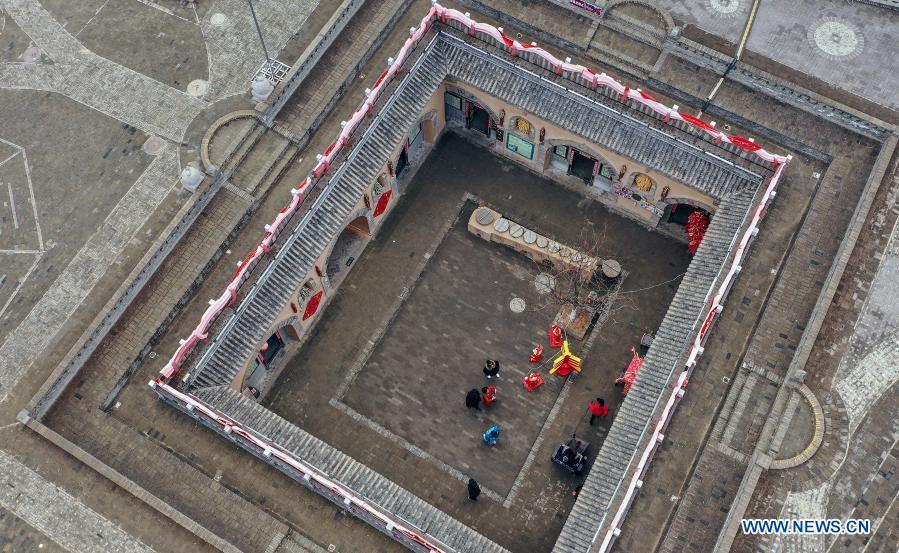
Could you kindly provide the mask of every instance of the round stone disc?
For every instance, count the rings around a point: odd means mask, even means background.
[[[538,236],[536,240],[536,242],[537,246],[541,248],[546,248],[547,247],[549,243],[548,239],[542,236]]]
[[[510,231],[511,235],[515,238],[519,238],[520,237],[524,234],[525,230],[524,228],[519,225],[515,224],[513,226],[512,224]]]
[[[475,218],[478,223],[482,225],[488,225],[494,222],[494,215],[492,211],[487,208],[482,207],[477,210],[475,214]]]
[[[535,243],[537,239],[537,234],[534,232],[530,230],[526,230],[524,234],[523,238],[526,243],[531,244]]]
[[[508,231],[510,227],[510,222],[504,218],[499,218],[494,224],[494,229],[498,232],[502,233]]]

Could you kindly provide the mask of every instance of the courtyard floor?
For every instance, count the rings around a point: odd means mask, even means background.
[[[586,403],[597,395],[607,399],[614,414],[622,398],[612,383],[630,359],[629,349],[645,331],[657,328],[689,260],[685,245],[620,216],[572,191],[531,173],[454,134],[446,134],[414,177],[399,205],[356,262],[305,343],[290,358],[265,402],[273,410],[465,521],[481,507],[466,507],[464,480],[471,476],[480,481],[488,499],[516,520],[536,525],[527,549],[508,539],[517,532],[507,523],[493,531],[486,520],[474,527],[515,551],[549,550],[573,500],[569,492],[580,480],[563,473],[548,460],[557,443],[575,431],[597,450],[611,421],[589,428]],[[577,244],[585,225],[592,225],[600,236],[602,255],[619,260],[628,274],[623,284],[620,308],[597,332],[588,351],[581,351],[588,341],[571,345],[585,359],[583,375],[570,385],[550,375],[545,386],[530,394],[520,381],[531,368],[527,358],[535,342],[546,342],[546,330],[557,312],[533,285],[539,268],[518,253],[469,235],[466,225],[475,202],[462,200],[469,194],[515,220],[566,244]],[[500,359],[499,401],[490,409],[476,412],[464,408],[465,391],[488,384],[480,370],[486,358]],[[482,446],[479,435],[493,423],[504,429],[497,448]],[[509,308],[512,297],[524,298],[527,308],[519,314]],[[420,459],[415,473],[405,461],[411,455]]]

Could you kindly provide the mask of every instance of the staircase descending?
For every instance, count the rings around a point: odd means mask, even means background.
[[[371,469],[268,410],[251,399],[225,386],[217,386],[196,391],[196,397],[266,440],[270,441],[326,474],[383,509],[407,521],[456,552],[487,553],[506,553],[505,549],[472,529]]]
[[[202,357],[193,371],[190,385],[192,389],[231,383],[241,367],[257,349],[274,320],[319,257],[344,226],[347,218],[363,193],[374,181],[391,154],[401,143],[446,74],[440,49],[430,48],[408,72],[392,96],[382,108],[347,159],[334,171],[333,176],[313,205],[303,216],[285,243]]]

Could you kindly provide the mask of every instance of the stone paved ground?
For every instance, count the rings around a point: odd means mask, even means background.
[[[807,364],[809,385],[823,404],[836,403],[838,408],[825,418],[825,439],[823,445],[808,462],[794,469],[768,473],[761,479],[748,511],[758,516],[857,516],[883,522],[877,525],[875,535],[869,539],[866,551],[893,551],[897,529],[895,480],[891,472],[895,463],[895,439],[899,432],[896,425],[899,396],[895,375],[897,342],[894,331],[899,321],[892,310],[898,235],[895,226],[899,213],[895,198],[899,192],[899,177],[895,169],[882,185]],[[831,551],[858,551],[866,545],[859,539],[840,538],[829,543]],[[767,540],[768,549],[774,551],[802,551],[803,544],[794,540]],[[734,549],[745,552],[753,548],[750,540],[738,537]],[[819,539],[822,548],[828,545]]]
[[[116,492],[107,488],[108,484],[98,477],[78,472],[84,470],[84,466],[64,457],[57,451],[48,449],[44,442],[37,441],[25,433],[14,443],[18,451],[27,451],[28,458],[27,463],[32,467],[42,463],[56,467],[67,466],[67,471],[52,472],[53,481],[66,480],[66,486],[73,486],[74,495],[89,503],[93,510],[111,519],[117,519],[129,532],[140,536],[146,540],[156,539],[161,541],[152,545],[159,550],[178,550],[176,544],[190,543],[192,538],[179,528],[166,526],[169,522],[164,519],[154,519],[149,528],[166,528],[165,532],[147,535],[148,527],[145,525],[137,526],[135,522],[153,519],[154,513],[146,513],[147,507],[133,505],[130,499],[119,498],[116,502],[108,499],[115,496]],[[6,63],[0,65],[0,88],[19,88],[16,98],[31,96],[36,99],[26,105],[36,105],[40,102],[54,101],[63,104],[75,105],[57,95],[51,96],[45,101],[43,93],[23,91],[21,87],[45,90],[58,76],[59,67],[53,68],[48,67],[45,62],[28,67]],[[232,461],[233,450],[229,450],[224,443],[219,447],[214,446],[215,438],[208,436],[208,444],[201,438],[203,434],[189,433],[193,440],[191,447],[198,447],[196,462],[210,469],[206,474],[213,476],[220,469],[224,468],[222,480],[227,484],[241,481],[247,467],[254,466],[255,462],[246,458],[243,463]],[[82,35],[92,48],[99,50],[98,44],[103,42],[102,35],[91,36],[92,29],[100,28],[89,21],[102,5],[101,0],[75,3],[52,0],[46,0],[44,4],[48,11],[72,33],[78,33],[83,27],[88,27]],[[724,100],[725,106],[728,102],[739,112],[744,112],[749,116],[781,130],[815,128],[815,139],[821,138],[823,142],[834,140],[834,136],[828,131],[811,122],[781,109],[775,109],[773,114],[768,108],[759,111],[758,105],[747,103],[745,91],[741,91],[732,98]],[[314,521],[339,519],[339,512],[328,506],[323,507],[309,500],[309,495],[295,496],[290,492],[295,488],[291,482],[282,482],[283,488],[276,493],[284,494],[283,498],[270,495],[260,495],[253,500],[269,506],[278,512],[290,512],[299,505],[308,510],[308,516]],[[94,290],[113,290],[129,270],[121,267],[138,259],[149,239],[142,243],[130,242],[135,247],[121,252],[111,251],[103,252],[99,259],[110,267]],[[59,357],[59,353],[54,353],[43,360],[40,367],[25,374],[20,383],[16,396],[2,406],[4,421],[11,421],[13,416],[44,378],[41,369],[52,366]],[[11,48],[5,45],[0,54],[0,62],[18,62],[22,60],[22,54],[30,41],[25,31],[6,13],[0,12],[1,25],[0,40],[10,39]],[[55,54],[60,59],[67,59],[71,57],[66,49],[67,39],[58,32],[46,34],[45,29],[54,30],[53,26],[40,25],[41,19],[35,20],[29,16],[23,25],[29,33],[41,39],[39,43],[51,60]],[[175,421],[175,416],[167,418],[152,405],[148,405],[140,400],[141,396],[136,393],[126,397],[125,404],[136,411],[146,415],[140,424],[133,424],[143,430],[171,426],[184,425],[183,421]],[[91,309],[95,311],[105,302],[105,298],[98,299],[98,293],[88,296],[91,300],[77,312],[75,318],[63,329],[67,332],[53,344],[62,350],[74,341],[84,324],[92,318],[94,314],[86,312]],[[127,105],[112,97],[109,109],[94,97],[86,96],[76,89],[69,88],[60,91],[71,95],[104,113],[116,113],[127,121],[138,121],[139,117],[130,112]],[[141,67],[159,81],[173,86],[176,81],[181,84],[183,79],[193,75],[194,71],[166,62],[166,69],[148,64]],[[385,550],[390,547],[391,543],[377,542],[383,545],[372,546],[373,541],[363,541],[371,536],[364,531],[354,534],[358,528],[357,524],[338,520],[337,524],[342,524],[346,534],[346,547],[340,546],[340,551],[353,547],[353,540],[363,540],[354,543],[366,543],[364,551]],[[112,381],[106,374],[103,383],[95,387],[93,395],[81,396],[87,399],[85,405],[91,404],[90,408],[84,410],[86,421],[89,416],[101,420],[92,406],[97,404],[98,400],[108,389]],[[261,480],[253,482],[252,476],[247,476],[240,487],[246,489],[256,489],[257,484],[263,493],[267,494],[266,490],[277,490],[278,486],[268,487],[269,479],[274,483],[276,476],[269,473]],[[89,115],[70,120],[78,122],[74,127],[95,128],[97,124],[96,113],[82,106],[75,106],[78,110]],[[187,311],[185,316],[190,322],[182,325],[181,330],[192,325],[205,302],[205,294],[201,291],[200,299]],[[152,465],[156,454],[149,448],[142,447],[143,440],[133,442],[136,447],[131,450],[132,455],[146,454],[144,465]],[[165,44],[163,38],[159,36],[154,43],[154,48],[159,48],[159,55],[173,61],[172,53],[175,48],[170,44]],[[102,425],[86,424],[76,430],[69,428],[74,437],[80,432],[95,433],[99,437],[106,430]],[[280,206],[283,201],[279,199],[269,204],[264,204],[260,211],[260,220],[267,220]],[[214,2],[201,2],[197,17],[207,22],[213,13],[210,8],[218,4]],[[48,146],[47,150],[57,153],[64,150],[77,154],[76,146],[80,146],[84,141],[75,139],[67,142],[64,148]],[[413,6],[414,17],[407,17],[408,21],[401,22],[400,29],[404,26],[408,29],[409,23],[417,20],[426,7],[424,2],[416,2]],[[176,6],[172,6],[173,29],[179,27],[185,19],[190,19],[189,14],[182,12]],[[554,478],[551,480],[541,479],[526,484],[535,490],[555,486],[559,479]],[[258,238],[257,233],[245,233],[247,238],[236,242],[238,251],[242,251]],[[210,279],[210,291],[219,291],[224,277],[220,274]],[[170,352],[177,337],[183,334],[177,327],[171,334],[171,338],[163,344]],[[31,3],[17,1],[0,4],[1,8],[6,9],[10,6],[17,8],[35,5]],[[383,65],[383,59],[378,59],[365,70],[370,74],[376,74]],[[170,216],[177,204],[172,197],[161,204]],[[110,168],[121,165],[121,160],[115,160],[112,152],[106,162]],[[298,40],[296,36],[290,36],[287,43],[299,48],[302,43],[302,37]],[[16,270],[20,275],[27,271],[28,262],[16,263]],[[393,38],[393,45],[387,48],[391,54],[405,33],[399,32],[399,38]],[[126,58],[116,60],[127,68],[139,67],[139,62],[132,65]],[[101,69],[109,73],[111,66],[102,62],[97,65],[97,74],[101,74]],[[362,91],[350,91],[351,103],[357,103]],[[0,102],[4,106],[11,106],[18,111],[23,111],[20,105],[14,102]],[[582,409],[580,401],[576,401],[578,409],[572,409],[569,415],[577,416]],[[298,164],[297,176],[303,176],[309,168],[303,168],[303,164]],[[146,225],[150,229],[163,227],[157,220]],[[117,258],[122,261],[122,266],[111,265],[107,260]],[[881,532],[875,538],[883,545],[886,532]],[[105,441],[101,447],[105,451],[109,451],[111,442]],[[154,439],[164,442],[165,433],[158,433]],[[5,285],[0,281],[0,294],[8,294],[12,292],[1,288]],[[203,56],[192,56],[192,63],[199,63]],[[67,164],[65,174],[69,175],[74,164]],[[119,78],[118,69],[112,68],[112,77]],[[40,292],[36,293],[26,304],[34,303]],[[161,483],[171,481],[168,474],[166,478],[156,479]],[[77,426],[77,419],[69,417],[69,421],[73,426]],[[78,19],[77,23],[68,24],[68,17]],[[231,260],[227,259],[222,264],[233,268]],[[676,82],[684,82],[682,78],[675,75],[672,79]],[[196,44],[196,38],[192,37],[185,44]],[[843,300],[852,304],[852,293]],[[42,285],[47,286],[53,279],[49,278],[44,280]],[[250,32],[250,27],[241,27],[240,32]],[[593,394],[591,390],[581,398],[585,399]],[[111,14],[100,11],[100,15],[105,18]],[[579,30],[574,26],[569,26],[572,33]],[[891,516],[895,516],[897,511],[894,504]],[[556,505],[547,505],[549,513]],[[52,473],[46,470],[42,474],[46,477]],[[98,497],[107,504],[96,503]],[[323,132],[330,137],[332,129]],[[149,89],[156,89],[155,85],[148,84]],[[159,218],[165,222],[165,212]],[[122,513],[127,513],[129,518],[122,518]],[[110,6],[117,6],[116,2],[109,2]],[[485,515],[486,511],[471,515]],[[11,119],[3,117],[4,124]],[[100,168],[95,171],[95,175],[104,169]],[[91,489],[91,494],[86,493],[84,489]],[[696,77],[695,73],[690,75],[690,80]],[[149,368],[146,373],[151,373],[154,368]],[[65,237],[71,239],[71,231]],[[134,344],[135,352],[140,344]],[[580,32],[581,40],[586,33]],[[137,174],[133,174],[133,179],[137,180]],[[179,123],[174,120],[175,129]],[[19,268],[22,264],[27,266],[23,269]],[[293,520],[299,520],[292,513]],[[175,23],[173,19],[178,19],[180,23]],[[315,148],[315,142],[309,147]],[[49,140],[41,143],[50,144]],[[73,73],[71,76],[81,78]],[[727,92],[728,84],[723,91]],[[84,82],[76,80],[72,83]],[[95,385],[91,381],[88,386]],[[877,544],[872,543],[871,549]],[[149,7],[149,3],[142,4]],[[108,437],[115,437],[114,433]],[[293,32],[294,28],[287,31]],[[122,143],[127,143],[127,138]],[[889,538],[885,543],[890,543]],[[288,33],[282,36],[287,37]]]
[[[234,533],[260,515],[252,524],[255,529],[274,519],[255,506],[275,511],[325,546],[335,544],[339,551],[396,551],[401,548],[379,533],[348,518],[324,499],[309,495],[279,473],[268,469],[260,475],[244,468],[260,465],[213,436],[200,432],[178,414],[156,402],[145,381],[158,369],[159,355],[145,365],[122,395],[120,410],[114,411],[116,417],[129,421],[126,427],[95,409],[121,373],[128,359],[133,359],[179,295],[178,290],[185,290],[208,259],[210,249],[221,242],[234,224],[226,220],[232,211],[224,194],[211,206],[195,234],[176,249],[172,260],[135,303],[135,308],[126,314],[102,349],[85,367],[85,378],[66,394],[60,408],[50,415],[49,425],[156,494],[184,508],[190,515],[202,515],[199,521],[234,541],[258,539],[248,550],[264,550],[277,534],[265,536],[261,533],[255,538]],[[158,351],[170,352],[187,327],[194,327],[210,293],[217,295],[233,272],[234,260],[258,241],[258,229],[281,208],[288,191],[295,183],[288,175],[261,203],[247,232],[239,236],[217,264]],[[337,105],[335,115],[311,140],[308,151],[323,151],[339,128],[338,122],[355,109],[358,98],[351,94]],[[180,473],[179,460],[157,446],[177,446],[200,472],[189,472],[198,483],[191,487],[158,475],[160,470],[166,474]],[[374,73],[408,34],[400,29],[364,70]],[[256,505],[245,510],[236,508],[228,489],[237,489]],[[311,74],[306,85],[313,89],[334,76],[327,68]],[[314,161],[314,155],[304,155],[294,166],[299,173],[306,174]],[[399,23],[402,30],[420,18],[426,3],[421,2],[418,10]],[[225,489],[209,479],[219,477]],[[369,35],[356,37],[362,43],[368,42]],[[221,510],[209,510],[207,505],[220,505]],[[144,462],[133,464],[134,456],[140,456]],[[120,443],[128,443],[128,449],[120,452]],[[178,437],[168,431],[178,427]]]
[[[179,169],[179,144],[192,119],[206,119],[221,107],[184,93],[189,80],[209,80],[208,59],[242,70],[212,77],[213,83],[242,92],[259,61],[248,49],[226,52],[206,43],[195,13],[168,2],[170,9],[156,3],[119,0],[79,2],[4,0],[0,5],[0,178],[3,192],[0,219],[0,365],[0,412],[5,433],[15,416],[109,298],[186,199],[173,188]],[[56,467],[53,471],[40,471],[39,477],[65,487],[78,503],[114,522],[160,551],[205,550],[192,536],[27,431],[2,445],[34,467],[46,462]],[[268,23],[270,48],[302,43],[294,37],[314,4],[304,3],[305,9],[291,10],[291,3],[273,2],[256,8]],[[17,550],[30,545],[28,523],[17,518],[6,535]],[[162,138],[160,151],[152,156],[141,149],[148,137]],[[239,30],[243,43],[256,39],[254,28],[243,25]],[[244,13],[245,3],[204,5]],[[96,547],[65,542],[74,551],[100,550]],[[7,505],[14,515],[23,516],[25,504]],[[81,523],[86,532],[99,525],[86,517]],[[234,110],[233,97],[220,105]],[[144,529],[131,523],[132,519],[149,525]],[[240,99],[240,107],[251,106],[247,99]]]
[[[899,24],[899,13],[862,2],[843,2],[839,0],[802,0],[795,2],[763,3],[758,12],[746,49],[885,106],[899,107],[897,60],[893,55],[890,40]],[[731,43],[739,42],[752,2],[748,0],[694,2],[681,0],[663,0],[655,4],[669,11],[676,20],[692,24]]]
[[[536,310],[550,299],[538,295],[534,285],[535,267],[526,258],[503,246],[489,243],[468,233],[467,222],[476,205],[467,203],[454,227],[431,255],[424,273],[382,337],[371,335],[378,344],[342,399],[350,407],[505,497],[509,494],[532,446],[560,392],[564,379],[552,378],[536,393],[529,393],[520,383],[532,367],[527,361],[532,344],[546,342],[546,331],[555,315],[550,308]],[[500,399],[495,405],[478,412],[461,409],[466,392],[492,384],[497,386]],[[498,380],[488,381],[480,370],[486,358],[500,359],[502,371]],[[481,440],[482,433],[491,425],[499,424],[503,433],[496,447],[486,449]],[[531,307],[520,313],[512,313],[509,303],[513,298],[521,298]],[[343,372],[351,367],[332,366],[332,370]],[[391,240],[388,234],[379,239]]]
[[[613,413],[620,403],[620,392],[611,384],[630,359],[629,349],[645,330],[657,327],[677,284],[668,282],[682,273],[688,260],[682,244],[612,214],[593,202],[583,202],[581,196],[527,173],[509,161],[499,159],[453,135],[448,135],[421,169],[402,202],[358,262],[314,329],[312,338],[288,364],[267,401],[270,408],[494,539],[515,551],[549,551],[573,499],[568,493],[578,480],[562,473],[547,461],[558,441],[575,431],[598,444],[606,432],[609,420],[591,430],[587,424],[586,403],[599,395],[609,400]],[[545,437],[512,502],[502,502],[502,498],[487,498],[474,508],[466,502],[464,483],[429,459],[422,459],[394,441],[352,421],[327,403],[346,376],[341,370],[322,371],[322,367],[352,367],[404,287],[412,288],[423,255],[431,252],[446,223],[455,216],[463,192],[471,192],[500,211],[566,243],[576,243],[581,227],[570,220],[592,220],[604,240],[601,248],[630,271],[623,291],[654,287],[643,293],[627,294],[630,303],[600,331],[591,351],[583,353],[585,368],[545,431]],[[446,440],[453,439],[453,420],[470,416],[456,387],[438,386],[428,392],[454,412],[444,419]],[[407,436],[422,435],[427,421],[410,426],[410,418],[386,419]],[[448,450],[439,441],[420,436],[436,448],[424,450],[449,463]],[[409,347],[430,342],[430,334],[418,328],[408,338]],[[477,382],[482,351],[466,364]],[[519,359],[526,359],[529,337],[517,343]],[[511,459],[500,471],[518,472],[519,467]],[[460,329],[448,328],[442,332],[461,339]],[[478,295],[477,304],[497,302]],[[367,403],[382,401],[373,391]],[[428,268],[423,283],[434,282]],[[440,263],[443,255],[439,249],[433,262]],[[422,439],[414,438],[411,445],[422,447]],[[446,311],[448,306],[438,305],[434,311]],[[508,385],[521,386],[517,379]]]

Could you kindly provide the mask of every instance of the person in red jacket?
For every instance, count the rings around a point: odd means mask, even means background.
[[[481,389],[483,402],[485,407],[489,407],[496,401],[497,397],[497,392],[496,387],[491,385],[491,386],[482,387]]]
[[[595,419],[604,417],[609,414],[609,410],[605,403],[604,399],[600,398],[596,398],[595,402],[591,402],[588,406],[590,413],[591,413],[590,424],[592,426]]]

